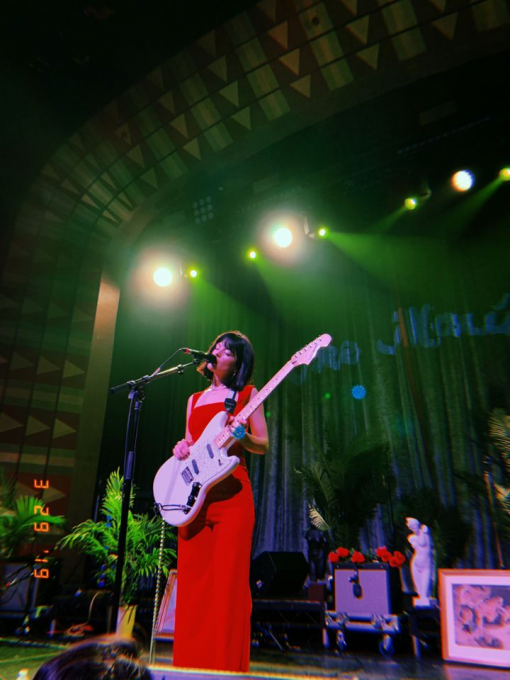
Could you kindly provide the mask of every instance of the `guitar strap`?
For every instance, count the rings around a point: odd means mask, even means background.
[[[231,397],[227,397],[224,402],[225,409],[229,414],[233,415],[236,406],[237,400],[237,392],[233,389]]]

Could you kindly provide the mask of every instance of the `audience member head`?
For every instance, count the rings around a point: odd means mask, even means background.
[[[113,636],[107,636],[82,642],[74,645],[59,655],[43,664],[34,676],[33,680],[152,680],[151,672],[139,662],[137,646],[134,641],[118,639]]]

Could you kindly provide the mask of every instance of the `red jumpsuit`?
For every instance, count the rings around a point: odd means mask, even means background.
[[[178,578],[173,659],[174,666],[201,668],[239,672],[248,672],[251,636],[250,620],[252,604],[249,582],[252,537],[255,517],[252,490],[241,445],[236,442],[229,450],[229,454],[239,456],[241,463],[230,476],[211,488],[197,517],[188,525],[178,529]],[[193,395],[188,427],[191,438],[196,442],[213,416],[224,409],[223,402],[195,406],[201,392]],[[248,403],[253,386],[247,386],[238,395],[235,415]]]

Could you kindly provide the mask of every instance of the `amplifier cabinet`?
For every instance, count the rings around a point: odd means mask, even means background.
[[[351,563],[335,565],[334,578],[335,611],[352,616],[371,617],[375,615],[381,616],[393,614],[399,609],[396,594],[398,587],[398,570],[382,563],[362,565],[357,568]]]

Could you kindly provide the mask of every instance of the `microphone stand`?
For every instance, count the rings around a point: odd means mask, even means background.
[[[110,395],[129,390],[128,398],[130,402],[127,427],[124,462],[121,512],[119,527],[118,550],[115,579],[112,601],[112,610],[110,622],[110,632],[115,632],[116,628],[122,588],[122,580],[125,556],[128,519],[136,457],[136,448],[142,403],[145,398],[145,387],[154,380],[176,374],[182,374],[186,367],[200,363],[200,358],[195,357],[193,361],[173,367],[163,371],[158,368],[153,374],[144,376],[135,380],[130,380],[124,383],[110,388]]]

